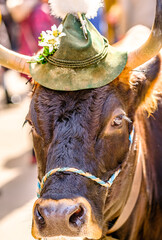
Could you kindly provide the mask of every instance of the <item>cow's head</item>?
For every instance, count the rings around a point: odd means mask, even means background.
[[[34,147],[38,165],[38,177],[41,182],[44,175],[52,169],[67,167],[74,168],[90,173],[106,182],[115,171],[119,169],[128,158],[130,150],[130,142],[129,137],[131,133],[133,125],[135,112],[140,105],[144,102],[145,98],[149,96],[160,68],[160,59],[156,57],[140,69],[132,74],[131,70],[144,63],[159,52],[161,48],[161,26],[162,22],[161,15],[162,7],[161,0],[159,0],[157,6],[157,15],[153,30],[150,35],[149,40],[138,49],[129,53],[127,65],[121,75],[109,84],[100,88],[68,92],[51,90],[36,84],[27,119],[32,128]],[[70,237],[75,237],[94,239],[99,239],[107,232],[109,219],[105,222],[105,210],[108,202],[111,208],[114,201],[119,203],[121,199],[125,199],[125,193],[126,189],[122,188],[121,178],[117,181],[116,200],[108,201],[109,196],[108,189],[87,178],[75,173],[63,171],[65,172],[57,172],[49,177],[46,181],[40,194],[40,198],[35,202],[33,210],[33,220],[32,233],[35,238],[48,238],[61,236]],[[11,54],[1,47],[0,63],[5,66],[13,68],[25,73],[29,73],[29,68],[26,62],[29,58],[25,58],[19,55]],[[123,206],[123,201],[122,204],[118,204],[116,214]],[[152,64],[152,69],[150,72],[150,64]],[[127,180],[126,186],[130,185]]]
[[[128,97],[122,85],[113,83],[99,89],[74,92],[59,92],[43,88],[42,86],[37,87],[33,96],[29,113],[27,119],[31,124],[33,128],[33,140],[37,158],[38,164],[39,179],[41,180],[44,175],[52,169],[64,167],[76,168],[92,174],[106,181],[111,176],[114,171],[118,169],[126,157],[129,147],[129,135],[131,127],[128,120],[128,106],[127,108]],[[37,237],[48,236],[57,236],[61,235],[94,238],[100,238],[102,233],[103,212],[108,189],[84,177],[68,172],[54,174],[46,181],[41,193],[41,198],[36,201],[34,208],[33,231],[33,235]],[[120,94],[123,90],[123,96]]]
[[[131,132],[134,119],[134,115],[137,108],[141,103],[151,88],[151,84],[156,77],[160,66],[159,58],[155,58],[152,62],[152,73],[149,72],[149,64],[145,68],[145,74],[141,73],[134,73],[134,85],[123,83],[123,77],[115,80],[106,86],[97,89],[72,92],[63,92],[50,90],[38,85],[35,90],[27,119],[32,127],[34,147],[37,159],[39,181],[48,172],[52,169],[65,167],[81,169],[94,175],[105,181],[120,167],[127,158],[130,146],[129,136]],[[79,237],[83,238],[98,239],[102,236],[105,205],[108,195],[107,189],[85,177],[76,174],[71,172],[55,173],[47,179],[41,192],[41,196],[35,203],[33,213],[33,226],[32,233],[36,238],[58,236]],[[120,192],[120,200],[124,195],[126,190],[118,188]]]

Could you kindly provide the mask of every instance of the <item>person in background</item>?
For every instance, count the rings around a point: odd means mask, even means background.
[[[27,55],[31,55],[31,56],[37,53],[40,48],[38,45],[38,36],[39,38],[41,32],[43,31],[50,30],[52,25],[59,25],[61,21],[51,16],[50,17],[50,12],[48,4],[48,0],[7,0],[7,5],[10,12],[14,20],[18,23],[19,23],[20,28],[19,39],[19,44],[18,51],[23,54]],[[32,158],[31,163],[35,163],[36,161],[34,150],[32,150]],[[27,76],[24,77],[28,78]]]
[[[108,38],[110,43],[112,44],[117,41],[121,38],[120,29],[120,21],[122,13],[122,9],[119,3],[120,0],[104,0],[105,6],[105,14],[104,12],[105,17],[105,21],[107,22],[108,27],[107,38]]]
[[[53,24],[59,25],[60,21],[59,19],[56,19],[50,15],[48,4],[48,1],[42,0],[7,0],[7,5],[10,12],[14,20],[18,23],[19,23],[20,28],[19,39],[19,44],[18,51],[23,54],[30,55],[37,53],[40,48],[39,49],[38,42],[38,38],[40,34],[42,31],[50,29]]]
[[[121,39],[130,28],[136,25],[141,24],[150,28],[152,27],[154,17],[155,9],[156,5],[154,0],[142,0],[144,1],[138,0],[104,0],[105,4],[105,18],[108,25],[108,38],[110,42],[111,43],[115,42]]]
[[[1,44],[5,47],[9,49],[11,49],[11,45],[7,29],[5,24],[4,19],[6,20],[7,19],[9,14],[6,7],[5,2],[6,1],[0,0],[0,44]],[[11,99],[8,92],[4,79],[4,76],[6,69],[0,66],[0,84],[2,87],[5,94],[5,103],[7,104],[11,103]]]
[[[141,24],[149,28],[151,28],[153,23],[155,14],[156,2],[155,0],[118,0],[120,7],[121,5],[122,12],[121,19],[120,17],[121,22],[120,22],[122,34],[124,35],[130,28],[136,25]]]
[[[3,17],[3,22],[5,25],[6,29],[9,39],[11,46],[12,49],[16,50],[15,42],[16,40],[16,33],[15,35],[16,24],[13,20],[10,14],[6,5],[6,0],[0,0],[0,7],[1,13]]]

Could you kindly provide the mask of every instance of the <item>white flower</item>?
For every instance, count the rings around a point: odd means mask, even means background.
[[[63,31],[62,33],[63,29],[63,25],[61,23],[58,28],[59,36],[59,37],[66,36],[66,35]]]
[[[54,45],[52,44],[47,43],[49,42],[43,42],[39,43],[39,46],[46,47],[50,48],[49,49],[50,54],[53,50],[54,48]]]
[[[49,53],[52,53],[53,50],[57,50],[59,48],[60,42],[60,38],[64,36],[66,36],[66,34],[62,32],[63,28],[63,26],[61,23],[58,28],[54,24],[51,28],[51,30],[43,31],[42,31],[40,39],[42,40],[40,41],[39,41],[38,45],[42,47],[48,47],[49,51]]]
[[[46,38],[47,34],[45,31],[42,31],[41,34],[43,38]]]
[[[66,36],[66,34],[62,32],[63,30],[63,26],[61,23],[58,28],[56,27],[58,26],[54,25],[50,28],[52,29],[50,30],[45,31],[50,35],[53,35],[55,37],[59,37]]]
[[[55,37],[55,31],[57,33],[59,30],[60,25],[57,29],[56,25],[53,25],[51,28],[52,32],[51,30],[52,34],[54,34]]]
[[[48,37],[42,42],[39,42],[39,46],[46,47],[50,48],[49,49],[50,54],[54,49],[58,49],[58,47],[60,43],[59,39]]]

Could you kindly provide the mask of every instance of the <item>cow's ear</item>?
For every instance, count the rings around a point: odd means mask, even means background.
[[[150,113],[154,111],[156,107],[156,102],[155,91],[158,87],[158,83],[160,82],[160,76],[161,60],[159,56],[156,56],[146,63],[144,64],[140,67],[132,71],[131,77],[130,77],[131,93],[130,105],[131,107],[130,111],[136,111],[139,106],[143,106],[144,109]]]

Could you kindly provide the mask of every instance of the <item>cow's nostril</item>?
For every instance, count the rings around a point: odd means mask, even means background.
[[[74,227],[81,227],[82,223],[83,225],[85,221],[84,214],[85,216],[84,210],[80,205],[79,208],[71,215],[69,219],[70,225],[72,225]]]
[[[41,226],[45,225],[45,221],[42,215],[41,214],[39,207],[39,205],[36,205],[35,210],[36,222]]]

